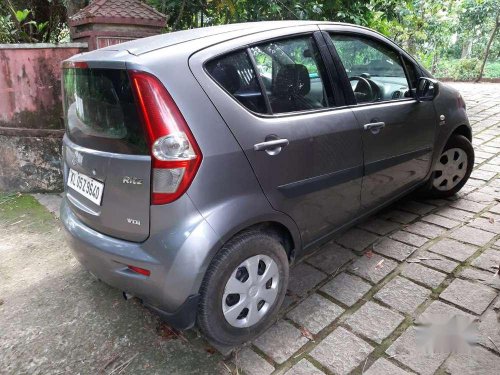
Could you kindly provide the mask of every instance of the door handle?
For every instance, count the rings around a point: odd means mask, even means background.
[[[385,127],[385,123],[383,122],[372,122],[374,123],[369,123],[364,125],[364,130],[369,130],[374,134],[380,133],[379,132],[380,130]]]
[[[289,143],[288,139],[276,139],[268,141],[267,141],[255,144],[254,146],[254,150],[257,151],[266,151],[269,155],[274,155],[280,152],[282,148],[288,145]]]

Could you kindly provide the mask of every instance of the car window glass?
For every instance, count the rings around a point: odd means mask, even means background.
[[[339,35],[332,34],[331,38],[348,76],[356,99],[358,103],[381,102],[379,101],[395,100],[410,96],[409,87],[405,72],[398,54],[391,49],[376,41],[355,36]]]
[[[320,109],[330,106],[332,102],[332,97],[326,83],[326,76],[325,69],[319,52],[312,37],[301,37],[297,38],[280,40],[258,45],[250,48],[250,52],[255,60],[258,73],[265,87],[273,113],[280,113]]]
[[[408,77],[411,83],[411,88],[416,88],[419,75],[415,66],[410,60],[403,56],[403,60],[406,68],[407,69]]]
[[[211,77],[216,81],[237,100],[244,106],[250,110],[259,113],[267,113],[267,110],[257,77],[253,68],[249,57],[245,51],[238,52],[229,54],[217,59],[211,61],[207,63],[206,68]]]

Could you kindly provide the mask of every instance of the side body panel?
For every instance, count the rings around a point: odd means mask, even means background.
[[[273,209],[266,199],[249,163],[232,133],[192,73],[188,64],[189,57],[194,49],[201,48],[196,41],[154,51],[141,56],[138,60],[127,64],[127,68],[142,70],[152,73],[162,81],[179,108],[202,151],[203,157],[201,165],[187,193],[201,214],[220,237],[223,243],[239,231],[254,224],[271,221],[284,225],[289,231],[298,250],[301,246],[301,239],[296,224],[286,215]],[[200,271],[204,271],[215,253],[213,249],[199,249],[209,252],[210,256]],[[164,227],[163,223],[151,221],[151,231]]]
[[[424,181],[430,169],[437,127],[437,119],[432,102],[418,102],[413,98],[403,98],[383,102],[353,105],[351,107],[363,131],[364,173],[361,200],[362,210],[371,209],[381,205],[390,198],[412,188]],[[344,34],[371,39],[391,48],[411,61],[415,61],[396,45],[378,34],[369,30],[346,25],[320,25],[320,30],[334,34]],[[364,129],[365,125],[383,122],[385,127],[373,131],[369,129]],[[350,85],[347,80],[347,76],[341,65],[339,74],[345,78],[344,90],[349,91]],[[330,39],[329,44],[333,54],[336,54]],[[351,92],[346,95],[354,102],[354,98]]]
[[[283,212],[293,219],[299,228],[304,245],[330,232],[358,214],[363,159],[360,128],[351,110],[336,108],[274,116],[262,116],[251,113],[236,101],[227,93],[205,72],[203,65],[206,61],[242,47],[274,38],[298,35],[310,35],[317,30],[317,26],[308,26],[287,29],[287,34],[282,30],[262,33],[219,44],[196,53],[190,58],[190,66],[195,76],[214,104],[238,141],[252,167],[267,198],[275,210]],[[268,136],[287,139],[289,143],[279,154],[271,155],[264,151],[254,151],[254,145],[265,141]]]

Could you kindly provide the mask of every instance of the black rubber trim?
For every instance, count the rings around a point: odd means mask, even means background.
[[[313,177],[306,179],[279,186],[278,190],[288,198],[291,198],[321,190],[359,178],[363,177],[363,165],[358,166],[338,171]]]
[[[197,310],[200,297],[201,295],[198,294],[189,296],[186,300],[176,311],[172,312],[167,312],[149,304],[145,301],[143,305],[157,314],[167,323],[174,328],[182,330],[189,329],[193,327],[196,321]]]
[[[422,149],[400,155],[378,161],[369,163],[365,165],[365,175],[369,175],[391,167],[422,156],[432,151],[432,147],[427,147]]]

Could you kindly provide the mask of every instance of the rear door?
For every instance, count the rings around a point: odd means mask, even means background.
[[[300,229],[303,241],[306,245],[323,236],[355,217],[358,212],[363,161],[360,128],[351,110],[336,108],[344,103],[342,94],[335,89],[333,71],[324,61],[321,51],[325,46],[320,33],[318,38],[312,34],[318,27],[308,26],[293,29],[297,33],[284,36],[282,30],[265,33],[228,42],[198,53],[191,58],[190,65],[194,73],[232,131],[245,153],[269,201],[274,208],[287,214],[294,219]]]
[[[329,30],[330,39],[335,48],[334,53],[346,71],[347,84],[353,103],[352,109],[362,130],[364,158],[364,174],[361,199],[362,208],[373,208],[420,183],[425,177],[430,167],[436,128],[436,117],[432,102],[417,102],[412,91],[418,77],[416,67],[393,46],[374,36],[340,30]],[[321,26],[327,30],[331,27]]]
[[[63,70],[63,90],[66,132],[63,145],[63,155],[66,197],[74,213],[88,226],[104,234],[131,241],[143,241],[149,236],[149,218],[151,162],[146,141],[138,115],[127,71],[123,69],[92,69],[83,63],[77,64],[67,63]]]

